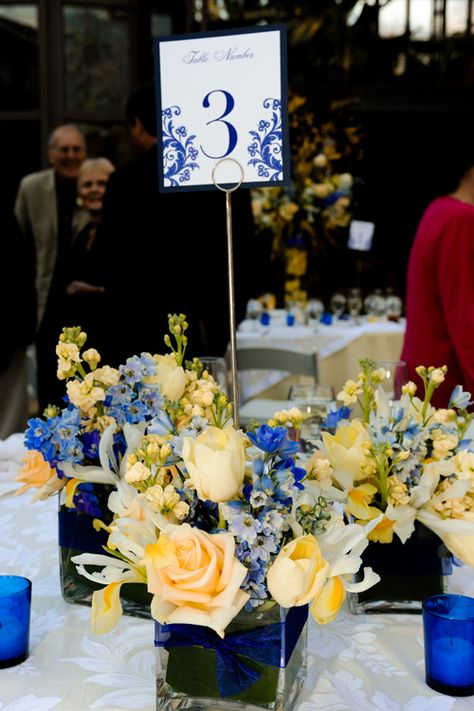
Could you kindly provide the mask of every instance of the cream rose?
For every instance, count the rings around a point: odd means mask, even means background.
[[[151,607],[153,617],[163,624],[192,624],[208,626],[223,638],[225,628],[242,608],[250,596],[239,588],[248,572],[235,556],[235,540],[231,533],[208,534],[187,524],[167,526],[161,534],[157,543],[147,545],[144,561],[147,573],[148,591],[154,595]]]
[[[154,356],[157,363],[156,372],[156,380],[163,395],[172,401],[180,399],[185,391],[186,385],[186,377],[184,369],[177,364],[175,357],[171,354]]]
[[[211,426],[194,439],[190,437],[184,437],[183,442],[182,457],[191,481],[195,488],[200,499],[216,502],[226,502],[233,498],[239,491],[243,481],[245,469],[245,452],[242,434],[230,426],[220,429]]]
[[[328,563],[323,559],[319,545],[314,535],[305,535],[291,541],[282,548],[267,573],[267,586],[272,597],[281,605],[288,608],[307,604],[314,599],[321,590],[326,580],[329,567]]]
[[[355,480],[364,479],[367,475],[367,467],[370,467],[372,462],[369,452],[369,448],[371,443],[369,435],[363,424],[359,420],[354,420],[350,425],[338,427],[334,436],[328,433],[323,433],[323,441],[327,457],[334,470],[334,475],[337,480],[348,473]]]

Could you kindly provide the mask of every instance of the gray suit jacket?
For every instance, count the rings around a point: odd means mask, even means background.
[[[15,213],[22,231],[33,236],[36,252],[36,283],[38,306],[38,328],[42,319],[57,257],[57,242],[58,234],[57,211],[57,201],[55,187],[55,174],[53,169],[49,169],[30,174],[23,178],[20,184],[15,205]],[[86,211],[78,209],[73,218],[73,234],[81,230],[88,222],[89,217]]]

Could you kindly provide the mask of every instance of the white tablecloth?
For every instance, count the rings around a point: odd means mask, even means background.
[[[130,709],[155,711],[155,657],[152,622],[123,617],[114,631],[101,637],[93,636],[89,626],[89,608],[68,604],[60,596],[56,523],[56,498],[30,505],[28,494],[17,497],[3,493],[12,487],[5,479],[0,486],[0,573],[26,575],[33,583],[30,657],[21,665],[0,671],[0,711],[87,711],[91,709],[122,711]],[[304,689],[294,711],[473,711],[474,697],[454,698],[436,693],[425,685],[421,617],[417,615],[387,615],[353,616],[344,610],[334,623],[321,627],[310,621],[308,673]],[[474,571],[463,567],[457,570],[453,589],[474,595]]]
[[[351,320],[337,321],[330,325],[305,326],[301,325],[286,326],[282,320],[282,312],[276,311],[277,315],[267,327],[247,320],[239,325],[237,333],[238,348],[257,347],[274,349],[283,348],[309,353],[316,352],[318,356],[319,380],[321,384],[333,385],[337,393],[348,378],[354,378],[360,370],[359,359],[366,357],[376,360],[396,360],[400,358],[405,330],[405,320],[396,323],[387,321],[369,322],[365,317],[359,324]],[[289,380],[284,372],[277,371],[247,371],[240,376],[241,402],[256,396],[284,399],[288,396]]]

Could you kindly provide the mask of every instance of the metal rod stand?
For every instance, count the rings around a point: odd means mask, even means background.
[[[235,296],[233,253],[233,237],[232,214],[231,193],[238,189],[242,183],[244,175],[243,169],[240,163],[234,159],[230,158],[224,158],[217,162],[212,172],[212,178],[215,186],[226,194],[226,223],[227,245],[228,285],[229,309],[230,343],[231,383],[231,395],[233,403],[233,415],[235,428],[239,427],[239,392],[236,337]],[[240,170],[241,176],[240,181],[234,186],[230,188],[219,185],[215,178],[215,173],[218,166],[225,161],[231,161],[237,164]]]

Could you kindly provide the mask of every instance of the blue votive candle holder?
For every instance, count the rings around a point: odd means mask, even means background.
[[[11,575],[2,575],[0,579],[0,668],[10,667],[21,663],[29,656],[29,639],[31,596],[31,581],[24,577]]]
[[[423,603],[423,617],[425,660],[425,676],[427,685],[439,692],[454,696],[465,696],[474,695],[474,598],[461,595],[441,594],[427,598]]]

